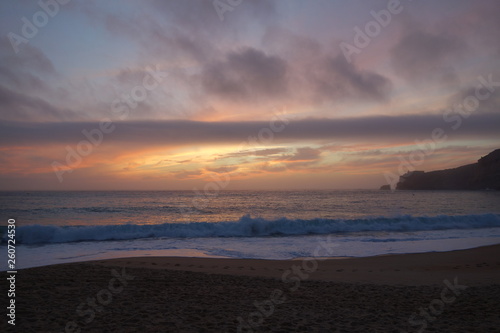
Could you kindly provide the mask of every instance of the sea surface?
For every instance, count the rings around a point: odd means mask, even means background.
[[[354,257],[387,254],[455,250],[500,243],[500,191],[418,191],[338,190],[334,191],[226,191],[207,193],[196,191],[99,191],[49,192],[0,192],[0,223],[3,236],[0,251],[6,255],[0,262],[0,270],[7,270],[6,224],[8,219],[16,219],[16,268],[25,268],[60,263],[118,257],[171,255],[180,256],[279,259],[289,259],[318,256],[339,257]],[[316,252],[319,244],[327,244],[328,251]]]

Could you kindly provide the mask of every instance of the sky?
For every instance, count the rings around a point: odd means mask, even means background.
[[[178,190],[213,191],[228,190],[371,189],[388,183],[394,185],[400,175],[413,170],[433,171],[473,163],[500,145],[500,2],[495,0],[393,0],[385,1],[337,0],[285,1],[255,0],[107,1],[51,0],[29,1],[0,1],[0,190]]]

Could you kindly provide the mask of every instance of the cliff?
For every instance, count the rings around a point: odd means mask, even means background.
[[[400,180],[397,185],[396,189],[401,190],[482,190],[487,189],[500,190],[500,149],[498,149],[479,159],[477,163],[466,165],[456,168],[430,172],[418,171],[410,172],[400,177]]]

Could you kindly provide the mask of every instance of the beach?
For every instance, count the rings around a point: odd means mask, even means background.
[[[164,257],[145,257],[123,258],[46,266],[19,270],[16,279],[16,325],[7,327],[13,332],[262,332],[497,332],[500,325],[500,244],[467,250],[354,258],[270,260]],[[2,290],[8,286],[3,278]]]
[[[395,333],[454,332],[500,333],[500,0],[383,1],[265,0],[74,1],[66,0],[0,1],[0,213],[0,289],[3,309],[0,333],[254,332]]]

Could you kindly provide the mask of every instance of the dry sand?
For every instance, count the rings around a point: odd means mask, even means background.
[[[57,265],[20,270],[17,275],[16,309],[17,313],[15,330],[8,326],[8,331],[23,332],[191,332],[428,332],[500,332],[500,244],[469,250],[435,253],[396,255],[349,259],[272,261],[264,260],[197,258],[147,257],[102,260],[82,263]],[[7,286],[4,278],[1,283],[3,291]],[[0,332],[7,325],[4,319]]]

